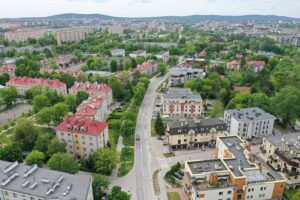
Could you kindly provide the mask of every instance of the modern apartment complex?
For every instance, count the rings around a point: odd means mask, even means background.
[[[68,200],[72,199],[89,200],[93,200],[92,183],[92,177],[85,175],[73,175],[61,172],[51,170],[43,168],[38,168],[37,165],[28,166],[23,164],[19,164],[17,161],[13,163],[0,160],[0,165],[1,171],[0,175],[1,179],[0,192],[0,199],[3,200]]]
[[[169,145],[172,149],[183,148],[190,148],[206,146],[210,144],[215,144],[217,136],[225,136],[227,133],[227,126],[223,120],[217,119],[202,119],[200,120],[195,120],[175,121],[167,123],[166,134],[168,141]]]
[[[58,140],[67,144],[66,149],[68,153],[79,159],[87,158],[90,153],[96,152],[97,149],[102,148],[107,146],[108,139],[108,124],[105,122],[101,122],[91,119],[73,116],[68,118],[56,127],[56,136]]]
[[[83,39],[85,39],[86,35],[93,32],[94,30],[94,28],[92,27],[86,27],[82,28],[78,28],[66,29],[54,30],[53,32],[55,39],[56,37],[57,43],[59,45],[66,42],[77,42]]]
[[[12,41],[17,42],[21,42],[26,40],[30,38],[33,39],[39,39],[44,37],[45,33],[45,31],[43,30],[28,29],[26,30],[20,30],[12,32],[8,32],[4,33],[4,36],[5,40],[12,42]]]
[[[145,74],[152,75],[156,73],[157,69],[157,62],[153,60],[149,60],[145,62],[140,65],[137,66],[136,70],[140,72],[141,74]]]
[[[267,162],[277,171],[281,172],[287,183],[287,189],[296,189],[300,188],[300,132],[296,133],[290,133],[283,135],[278,135],[266,137],[263,140],[262,147],[261,145],[262,154]]]
[[[176,67],[170,69],[169,84],[171,86],[175,86],[181,84],[185,83],[184,82],[193,78],[198,78],[196,77],[203,78],[207,75],[206,74],[203,70],[204,69],[190,68],[184,68]]]
[[[278,199],[282,197],[286,182],[281,176],[273,171],[268,170],[263,164],[257,162],[254,156],[250,152],[251,147],[238,136],[217,137],[215,153],[215,159],[207,160],[189,161],[185,162],[184,189],[190,200],[209,200],[213,199],[232,200],[243,200],[248,199],[259,200]]]
[[[14,86],[16,87],[19,94],[23,95],[34,86],[41,86],[45,88],[50,89],[56,90],[59,94],[66,95],[67,93],[67,89],[66,84],[58,80],[54,80],[39,78],[19,77],[12,77],[7,83],[6,81],[6,86]]]
[[[106,98],[107,100],[107,104],[110,105],[111,105],[113,101],[113,97],[112,90],[110,87],[104,84],[93,83],[85,82],[84,83],[80,82],[75,82],[73,86],[69,89],[69,93],[72,94],[77,94],[78,91],[85,91],[91,95],[92,96],[102,96]]]
[[[273,130],[274,122],[276,118],[272,115],[266,112],[259,108],[255,107],[251,108],[237,109],[225,110],[224,115],[224,120],[228,126],[228,130],[230,134],[234,134],[239,136],[244,139],[244,138],[248,139],[266,136],[271,135]]]
[[[190,88],[169,88],[169,91],[162,96],[162,115],[166,115],[172,117],[180,117],[178,118],[187,117],[193,118],[196,117],[201,117],[203,113],[203,101],[200,95],[199,94],[195,95],[192,92]]]
[[[92,96],[85,100],[76,108],[76,111],[75,116],[77,116],[85,118],[93,119],[97,121],[105,121],[108,115],[108,109],[107,100],[105,97],[99,96]]]

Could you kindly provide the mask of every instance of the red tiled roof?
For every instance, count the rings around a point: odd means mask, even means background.
[[[104,130],[108,127],[108,124],[105,122],[100,122],[92,119],[73,116],[65,120],[59,125],[56,127],[56,131],[60,131],[73,133],[89,135],[93,135],[96,136],[102,134]]]
[[[97,91],[103,93],[107,93],[112,91],[112,89],[108,86],[105,84],[89,83],[90,82],[81,83],[75,82],[73,86],[69,89],[72,90],[77,91],[82,90],[93,91]]]
[[[261,66],[265,66],[265,61],[247,61],[247,65],[250,66],[256,66],[257,67],[263,65]]]
[[[102,105],[104,103],[105,99],[104,97],[100,96],[96,97],[91,97],[88,99],[84,101],[77,107],[77,111],[75,115],[86,116],[94,116]]]
[[[6,65],[1,65],[0,68],[0,72],[3,73],[10,73],[15,71],[15,65],[12,65],[8,64]]]
[[[137,66],[137,70],[140,71],[144,71],[152,68],[156,65],[156,61],[152,60],[148,60],[150,61],[147,61],[142,64]]]
[[[44,74],[45,73],[66,73],[74,77],[77,77],[83,75],[85,74],[83,72],[79,70],[67,69],[56,69],[56,70],[45,68],[41,68],[40,71],[40,73]]]
[[[57,88],[61,87],[65,85],[66,84],[58,80],[54,80],[39,78],[20,77],[19,77],[14,77],[10,79],[6,84],[19,85],[41,85],[45,87],[52,88]]]
[[[232,61],[227,63],[229,65],[240,65],[240,62],[238,61]]]
[[[251,90],[251,87],[241,86],[234,86],[233,89],[234,91],[245,92],[249,92],[250,94]]]

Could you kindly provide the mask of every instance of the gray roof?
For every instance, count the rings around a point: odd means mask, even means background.
[[[156,54],[157,55],[162,55],[169,54],[169,51],[161,51]]]
[[[196,134],[201,133],[210,133],[212,129],[216,129],[216,131],[225,131],[227,130],[227,126],[225,122],[223,120],[217,119],[202,119],[199,121],[190,121],[188,120],[183,122],[179,121],[177,121],[169,122],[168,125],[169,129],[169,133],[172,135],[181,134],[188,134],[188,132],[192,130],[195,131]]]
[[[211,172],[218,171],[227,170],[223,163],[222,163],[220,159],[212,159],[214,160],[210,160],[194,161],[188,161],[187,163],[190,169],[193,174],[198,174],[206,172]]]
[[[277,148],[277,147],[281,146],[282,142],[282,141],[287,142],[289,143],[287,144],[293,145],[297,142],[300,143],[300,132],[296,132],[294,133],[289,133],[281,135],[274,135],[265,137],[266,141],[267,140]]]
[[[196,100],[200,100],[202,99],[200,95],[198,94],[194,95],[191,90],[190,88],[170,88],[168,92],[163,95],[164,99],[183,99]]]
[[[274,120],[277,118],[272,115],[257,107],[251,107],[253,108],[235,109],[225,110],[225,113],[230,114],[232,118],[236,119],[237,121],[241,121],[246,122],[253,121],[270,120]]]
[[[132,54],[140,54],[146,52],[145,50],[138,50],[131,53]]]
[[[173,68],[171,68],[170,71],[170,76],[173,77],[177,77],[181,76],[192,75],[196,74],[201,73],[204,71],[200,69],[189,68],[185,68],[175,67]]]
[[[30,171],[31,167],[23,164],[19,164],[14,168],[9,171],[10,172],[5,173],[5,169],[9,168],[13,163],[8,162],[0,160],[0,164],[1,172],[0,170],[1,186],[0,184],[1,189],[6,190],[13,191],[17,193],[26,194],[36,197],[41,198],[56,198],[60,200],[86,200],[87,196],[91,182],[91,177],[86,175],[73,175],[65,173],[42,168],[37,168],[30,174],[26,178],[25,175],[27,170]],[[8,177],[11,177],[15,174],[19,174],[5,185],[4,183]],[[52,188],[58,182],[57,186],[53,192],[47,195],[47,191]],[[71,185],[69,192],[65,195],[62,195],[68,190],[66,189]],[[63,179],[60,182],[59,179]]]

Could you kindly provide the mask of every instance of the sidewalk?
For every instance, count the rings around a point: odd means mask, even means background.
[[[118,139],[118,141],[116,149],[117,153],[120,155],[122,149],[124,145],[123,144],[123,137],[120,135]],[[118,178],[118,173],[119,165],[121,164],[118,164],[114,170],[113,170],[111,175],[110,178],[112,180],[114,180]]]

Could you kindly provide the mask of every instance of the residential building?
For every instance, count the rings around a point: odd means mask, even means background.
[[[214,145],[218,136],[225,136],[227,133],[227,127],[226,123],[222,120],[218,119],[203,119],[199,120],[185,120],[179,121],[181,120],[169,122],[167,123],[166,134],[170,148],[174,149],[181,148],[188,148],[188,149],[196,147],[200,147],[210,145]]]
[[[43,30],[28,29],[24,30],[19,30],[12,32],[5,32],[4,35],[5,40],[12,42],[13,41],[17,42],[21,42],[26,40],[30,38],[33,39],[39,39],[44,37],[45,33],[45,31]]]
[[[5,49],[4,45],[0,45],[0,53],[2,53],[6,50]]]
[[[207,56],[207,54],[206,50],[203,50],[198,53],[198,57],[199,57],[203,58]]]
[[[269,113],[266,112],[259,108],[255,107],[251,108],[237,109],[225,110],[224,115],[224,120],[227,124],[229,133],[232,134],[237,135],[244,139],[244,138],[248,139],[267,136],[272,134],[274,123],[276,117],[275,117]]]
[[[162,96],[162,115],[164,116],[177,117],[188,117],[192,118],[197,117],[202,117],[203,113],[203,101],[200,95],[198,94],[193,94],[190,88],[169,88],[169,91]]]
[[[206,74],[203,69],[193,68],[185,68],[175,67],[170,69],[169,84],[171,86],[177,86],[175,85],[183,84],[184,82],[193,78],[203,78],[207,75]]]
[[[16,67],[15,65],[7,64],[3,64],[5,65],[0,65],[0,74],[2,74],[7,73],[10,77],[14,77],[15,76],[15,72],[14,74]]]
[[[89,70],[85,72],[85,74],[90,75],[99,75],[105,77],[110,77],[114,74],[113,73],[106,71],[91,70]]]
[[[53,31],[54,37],[56,38],[57,42],[59,45],[66,42],[77,42],[83,39],[85,39],[86,35],[93,32],[94,30],[94,28],[92,27],[85,27],[83,28],[76,28],[62,29]]]
[[[57,93],[64,95],[68,94],[67,93],[67,89],[66,84],[58,80],[54,80],[39,78],[19,77],[12,77],[7,83],[6,81],[6,86],[15,86],[19,94],[23,95],[34,86],[41,86],[48,89],[52,89],[57,91]]]
[[[109,139],[108,134],[108,125],[106,122],[102,122],[87,118],[78,117],[73,115],[72,117],[65,119],[61,124],[56,127],[56,136],[58,140],[62,142],[66,142],[66,151],[70,154],[79,159],[87,158],[91,154],[95,152],[100,148],[106,147]]]
[[[29,166],[15,162],[7,162],[1,160],[0,163],[1,172],[0,176],[2,181],[0,188],[0,196],[1,200],[55,200],[68,200],[72,199],[89,200],[93,200],[92,181],[92,177],[87,175],[81,174],[74,175],[62,172],[51,170],[44,168],[38,168],[36,164]]]
[[[135,51],[129,54],[129,57],[133,58],[142,57],[146,57],[147,55],[146,51],[144,50],[139,50]]]
[[[209,63],[210,63],[210,67],[217,67],[222,66],[226,66],[226,63],[224,61],[214,60],[210,60]]]
[[[259,72],[264,68],[266,63],[264,62],[266,61],[247,61],[246,64],[246,66],[254,70],[255,72]]]
[[[277,171],[281,172],[287,183],[287,189],[300,189],[300,133],[298,132],[296,133],[289,133],[282,135],[269,136],[264,138],[261,148],[263,157],[268,163],[270,165]]]
[[[113,34],[123,35],[124,31],[124,26],[123,28],[122,24],[118,23],[114,23],[109,29],[109,31],[112,35]]]
[[[234,70],[238,70],[239,71],[241,67],[240,62],[238,61],[230,61],[232,62],[227,62],[227,69]]]
[[[243,86],[233,86],[233,91],[236,92],[251,93],[251,89],[253,89],[251,87]]]
[[[115,50],[111,50],[111,54],[112,56],[116,56],[125,57],[125,49],[113,49]]]
[[[157,59],[162,59],[164,63],[165,62],[168,62],[170,57],[169,52],[170,51],[162,51],[160,52],[155,55]]]
[[[80,117],[93,119],[97,121],[105,121],[108,115],[108,109],[107,100],[105,97],[99,96],[92,96],[85,100],[76,108],[76,111],[75,116],[79,116]]]
[[[112,90],[110,87],[105,84],[92,83],[86,82],[85,83],[81,82],[75,82],[73,86],[69,89],[69,93],[72,94],[77,94],[78,91],[84,91],[88,93],[92,96],[98,96],[100,95],[106,98],[107,100],[107,104],[110,105],[111,105],[113,101],[113,97]]]
[[[140,65],[137,66],[136,70],[140,72],[141,74],[145,74],[152,75],[156,73],[157,69],[157,62],[153,60],[149,60],[147,61],[146,61]]]
[[[193,160],[185,162],[183,185],[184,190],[187,195],[189,200],[209,200],[213,199],[236,200],[241,200],[248,199],[259,200],[280,199],[282,198],[286,182],[281,176],[272,170],[269,170],[266,164],[258,162],[251,152],[251,147],[240,138],[237,136],[226,136],[217,138],[215,152],[215,159],[205,160]]]

